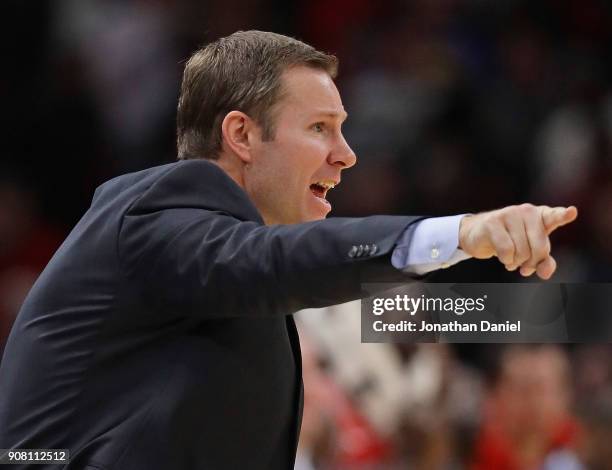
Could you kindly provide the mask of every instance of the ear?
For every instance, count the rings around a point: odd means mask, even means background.
[[[245,163],[251,163],[251,157],[253,132],[255,127],[254,121],[245,113],[238,111],[231,111],[224,118],[221,126],[223,143]]]

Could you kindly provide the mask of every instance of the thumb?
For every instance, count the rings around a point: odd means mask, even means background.
[[[552,208],[545,205],[541,213],[543,223],[547,234],[551,233],[558,228],[571,222],[577,218],[578,212],[576,206],[564,207],[556,207]]]

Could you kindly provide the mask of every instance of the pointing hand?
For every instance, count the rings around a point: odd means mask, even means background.
[[[575,206],[564,207],[535,206],[531,204],[523,204],[519,206],[510,206],[498,210],[466,216],[461,221],[459,233],[459,247],[468,254],[479,259],[486,259],[495,256],[511,271],[520,268],[521,275],[529,276],[535,273],[542,279],[549,279],[556,270],[556,262],[550,254],[551,248],[549,236],[554,230],[575,220],[578,213]]]

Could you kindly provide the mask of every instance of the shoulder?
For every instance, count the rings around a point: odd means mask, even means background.
[[[187,160],[180,161],[117,177],[98,188],[101,196],[110,189],[115,193],[125,190],[134,192],[134,201],[129,211],[130,214],[146,213],[169,209],[188,208],[224,212],[244,220],[259,220],[260,216],[245,192],[217,165],[207,160]]]

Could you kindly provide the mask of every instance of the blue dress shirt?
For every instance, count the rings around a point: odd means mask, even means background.
[[[397,243],[392,255],[391,262],[394,267],[401,270],[421,275],[437,269],[446,268],[471,257],[458,247],[459,228],[461,220],[466,214],[434,218],[429,218],[408,227]]]

